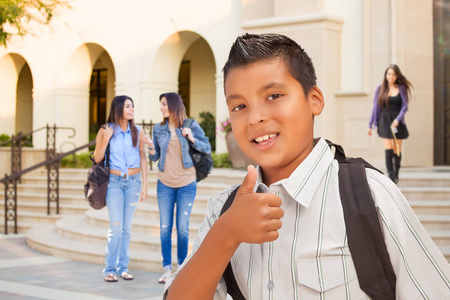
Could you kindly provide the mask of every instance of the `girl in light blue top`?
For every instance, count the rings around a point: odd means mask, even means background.
[[[108,282],[118,282],[117,274],[125,280],[131,280],[135,278],[128,272],[130,233],[133,217],[138,201],[145,201],[147,194],[147,164],[144,149],[145,145],[141,141],[146,137],[139,126],[135,125],[134,118],[134,102],[129,96],[116,96],[112,101],[106,129],[99,129],[94,157],[97,163],[102,162],[109,142],[110,150],[109,160],[110,164],[110,173],[106,199],[110,220],[106,250],[105,267],[103,271],[104,280]],[[142,169],[142,181],[140,173]]]

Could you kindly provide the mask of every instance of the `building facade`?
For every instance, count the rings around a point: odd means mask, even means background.
[[[406,119],[410,137],[404,142],[403,161],[405,166],[431,166],[437,164],[450,164],[450,139],[444,140],[450,131],[449,115],[435,118],[435,114],[446,110],[444,95],[436,92],[436,83],[445,75],[435,73],[434,64],[443,65],[436,57],[436,28],[445,30],[445,13],[448,1],[413,0],[230,0],[156,1],[80,0],[70,2],[70,8],[64,10],[47,25],[30,24],[31,34],[11,39],[7,47],[0,50],[0,133],[12,134],[31,131],[49,124],[75,128],[76,136],[72,141],[77,147],[87,143],[105,121],[112,98],[116,95],[129,95],[135,102],[135,120],[161,122],[158,95],[170,91],[178,92],[183,96],[189,116],[197,119],[202,111],[212,112],[218,123],[228,117],[223,88],[222,70],[232,43],[237,36],[244,33],[282,33],[297,41],[311,57],[316,68],[318,85],[325,95],[325,110],[316,120],[315,135],[325,137],[343,145],[348,155],[363,156],[381,168],[384,164],[383,142],[377,136],[368,137],[367,130],[375,89],[381,82],[386,66],[395,62],[414,86]],[[59,131],[57,137],[60,151],[72,150],[63,144],[68,132]],[[36,133],[33,139],[34,148],[45,148],[43,133]],[[217,135],[216,142],[217,152],[227,152],[225,141]]]

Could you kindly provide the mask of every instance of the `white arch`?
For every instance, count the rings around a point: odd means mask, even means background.
[[[14,53],[9,53],[0,58],[0,123],[1,133],[5,133],[9,135],[16,133],[15,119],[16,115],[17,86],[20,73],[22,69],[27,63],[25,59],[21,55]]]
[[[87,43],[78,47],[70,56],[62,67],[57,71],[56,82],[54,93],[54,101],[55,123],[58,126],[75,128],[76,132],[74,143],[79,146],[88,142],[89,138],[89,110],[90,82],[92,71],[95,65],[100,59],[104,60],[103,64],[108,68],[108,93],[107,98],[109,102],[114,96],[115,71],[114,64],[108,52],[100,45],[93,43]],[[57,132],[63,136],[66,132]],[[62,142],[61,139],[57,137],[57,141]]]

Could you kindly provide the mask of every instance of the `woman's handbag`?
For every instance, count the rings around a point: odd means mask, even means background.
[[[196,170],[196,178],[197,182],[198,182],[206,178],[211,172],[213,165],[213,159],[211,153],[205,153],[201,152],[194,148],[190,141],[186,136],[186,139],[189,145],[189,153],[192,159],[194,166]],[[184,128],[190,128],[190,127],[194,119],[185,119],[183,125]]]
[[[108,144],[104,159],[97,164],[93,158],[93,153],[90,154],[90,158],[93,162],[92,166],[88,172],[87,181],[84,187],[85,200],[88,202],[91,207],[97,210],[101,209],[106,206],[106,196],[108,184],[109,176],[109,171],[110,167],[109,162],[109,142]]]

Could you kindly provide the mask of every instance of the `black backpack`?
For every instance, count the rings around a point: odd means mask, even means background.
[[[369,186],[368,186],[365,168],[370,168],[379,171],[361,158],[347,158],[342,147],[327,141],[328,145],[336,148],[335,157],[339,164],[339,187],[349,245],[357,275],[360,287],[373,300],[395,299],[396,277],[392,267],[383,237],[378,217]],[[235,300],[245,300],[234,277],[231,263],[229,263],[224,272],[223,277],[226,283],[228,293]],[[239,186],[230,195],[222,208],[221,215],[231,206]]]
[[[186,139],[189,145],[189,153],[192,159],[194,166],[196,170],[196,178],[197,182],[198,182],[206,178],[211,172],[213,165],[213,159],[211,153],[207,153],[201,152],[194,148],[190,140],[186,136]],[[185,119],[183,123],[183,128],[190,128],[190,127],[194,119]]]
[[[110,146],[109,141],[102,162],[96,163],[93,157],[93,151],[89,156],[93,163],[92,167],[88,171],[87,181],[84,186],[84,191],[85,199],[89,204],[93,208],[97,210],[101,209],[106,206],[106,197],[109,178],[109,174],[110,166],[109,162],[110,150]],[[106,129],[106,125],[102,125],[101,128]]]

